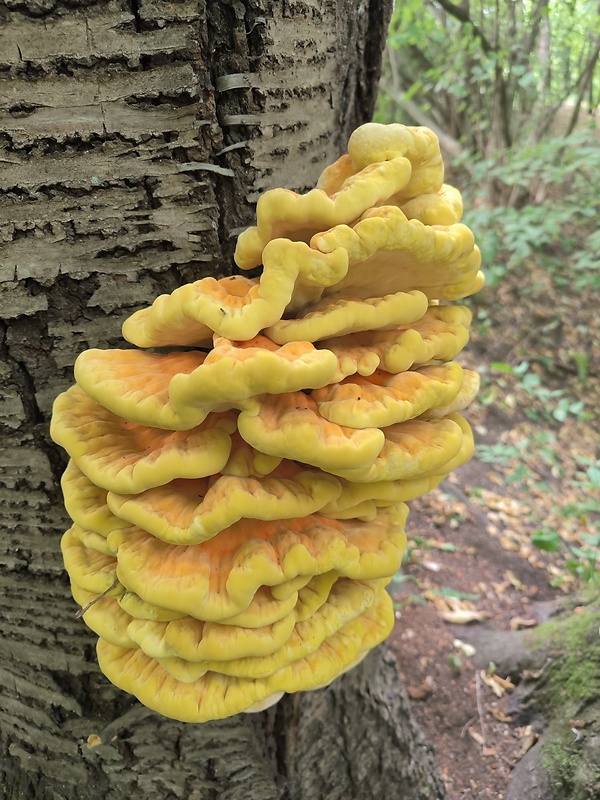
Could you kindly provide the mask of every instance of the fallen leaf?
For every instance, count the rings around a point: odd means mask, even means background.
[[[571,719],[568,724],[572,728],[584,728],[591,724],[591,721],[589,721],[578,719]]]
[[[511,721],[511,717],[505,714],[497,708],[493,707],[488,707],[488,713],[495,719],[499,722],[503,723],[507,723]]]
[[[482,752],[483,757],[497,756],[497,751],[492,747],[485,747]]]
[[[421,684],[415,687],[407,686],[407,692],[412,700],[425,700],[432,694],[434,687],[434,682],[432,677],[428,675]]]
[[[470,658],[476,653],[476,648],[472,645],[468,643],[464,642],[459,639],[454,639],[453,643],[453,647],[462,653],[465,657]]]
[[[492,587],[495,593],[499,596],[503,594],[507,590],[510,584],[506,581],[502,583],[498,583],[492,582]]]
[[[511,619],[509,625],[511,631],[515,631],[524,628],[535,627],[538,623],[536,619],[532,618],[523,618],[518,616]]]
[[[515,757],[518,762],[533,746],[537,742],[539,735],[533,730],[532,726],[529,725],[522,729],[517,730],[517,734],[521,740],[521,746]]]
[[[442,566],[436,562],[430,561],[422,561],[421,565],[426,569],[435,573],[439,572],[442,568]]]
[[[504,577],[508,580],[513,587],[519,591],[524,591],[525,587],[523,583],[517,578],[511,570],[509,570],[504,573]]]
[[[435,594],[429,590],[427,590],[422,593],[423,598],[427,600],[433,604],[439,612],[446,612],[451,610],[451,609],[446,599],[440,595]]]
[[[493,676],[487,675],[484,671],[480,671],[480,675],[482,682],[490,688],[499,699],[505,694],[505,690],[495,681]]]
[[[88,736],[86,744],[88,749],[92,749],[98,746],[103,744],[103,740],[96,734],[92,734]]]
[[[451,611],[440,611],[440,615],[444,621],[453,624],[457,624],[464,625],[469,623],[482,621],[490,617],[489,613],[468,609],[459,609]]]
[[[498,698],[502,697],[507,692],[514,688],[514,684],[510,680],[501,678],[501,677],[495,674],[491,675],[482,670],[480,670],[480,679],[494,692]]]
[[[503,678],[498,675],[494,675],[493,678],[499,685],[507,691],[510,691],[515,688],[515,684],[511,680],[507,678]]]
[[[506,550],[515,552],[519,550],[519,545],[512,540],[506,536],[503,536],[500,540],[500,544],[502,548]]]
[[[468,730],[469,735],[471,736],[476,743],[483,747],[485,743],[483,738],[481,734],[470,727]]]

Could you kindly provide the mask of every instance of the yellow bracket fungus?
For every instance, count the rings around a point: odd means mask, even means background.
[[[54,404],[51,433],[55,441],[62,445],[82,472],[97,485],[108,490],[123,493],[135,493],[175,478],[190,478],[203,477],[219,471],[227,462],[231,448],[231,435],[235,429],[235,414],[212,414],[201,425],[188,431],[169,431],[141,426],[118,417],[90,399],[79,387],[75,386],[58,397]]]
[[[303,309],[304,316],[290,319],[283,319],[266,329],[267,335],[274,341],[280,344],[305,340],[312,342],[331,337],[362,331],[369,331],[392,327],[418,320],[427,310],[427,297],[419,291],[406,292],[399,292],[375,298],[357,299],[352,297],[326,298]]]
[[[108,503],[115,515],[169,543],[185,545],[203,542],[241,519],[273,520],[307,516],[317,511],[340,494],[341,486],[335,478],[322,472],[303,470],[296,467],[288,477],[277,477],[272,473],[266,477],[252,477],[218,476],[209,487],[207,479],[193,480],[177,480],[135,495],[108,494]]]
[[[411,179],[411,164],[407,159],[400,157],[378,164],[366,164],[364,169],[349,177],[331,196],[317,187],[303,196],[284,189],[274,189],[266,192],[259,198],[256,211],[257,225],[246,230],[239,236],[235,253],[236,264],[243,269],[251,269],[260,265],[263,259],[263,251],[270,241],[279,238],[307,242],[317,232],[342,223],[351,223],[362,215],[369,208],[380,204],[401,191]]]
[[[341,519],[366,518],[370,521],[375,518],[378,508],[409,501],[425,494],[437,486],[446,475],[438,475],[402,480],[392,480],[369,483],[355,483],[341,478],[342,491],[338,498],[332,501],[322,508],[320,513],[327,517]]]
[[[163,715],[194,723],[267,708],[285,693],[322,688],[356,664],[391,631],[395,614],[385,587],[400,565],[405,545],[406,502],[427,493],[473,454],[472,430],[460,414],[478,393],[478,377],[454,361],[468,340],[471,312],[451,302],[477,291],[482,284],[479,253],[469,229],[460,223],[463,201],[455,188],[443,184],[443,167],[437,138],[428,129],[368,124],[354,131],[345,154],[323,172],[317,187],[302,195],[281,188],[267,192],[258,200],[256,224],[238,238],[235,259],[243,270],[263,265],[259,277],[203,278],[160,297],[125,321],[122,335],[137,348],[179,347],[168,354],[129,349],[87,350],[75,362],[75,384],[55,400],[50,434],[71,456],[62,480],[66,508],[74,523],[60,540],[64,562],[82,618],[99,637],[97,651],[100,668],[109,679]]]
[[[336,376],[337,381],[355,373],[365,376],[372,375],[378,367],[390,373],[400,373],[414,366],[432,361],[449,361],[455,358],[465,346],[469,337],[468,328],[471,321],[471,313],[465,306],[435,306],[427,309],[423,317],[415,322],[388,330],[356,333],[324,340],[317,343],[320,348],[331,350],[338,357],[339,370]]]
[[[81,527],[106,537],[110,531],[119,528],[130,527],[130,523],[116,517],[110,510],[107,504],[107,491],[97,486],[79,470],[74,461],[70,460],[61,480],[64,501],[67,512],[73,521]]]
[[[324,255],[302,242],[292,242],[287,239],[276,239],[268,244],[264,253],[264,268],[259,281],[236,276],[220,279],[206,278],[179,288],[169,295],[161,295],[149,308],[136,312],[123,324],[123,336],[138,347],[156,347],[172,345],[194,345],[208,344],[213,332],[220,336],[236,340],[250,340],[263,329],[278,321],[289,304],[297,306],[319,298],[323,288],[336,284],[345,274],[348,264],[348,253],[342,248]]]
[[[161,656],[147,651],[147,640],[142,639],[138,644],[146,654],[155,658],[174,677],[187,682],[196,680],[210,671],[233,677],[251,678],[255,679],[266,678],[292,663],[311,654],[327,640],[352,620],[381,600],[382,581],[377,582],[379,591],[375,592],[375,586],[357,582],[345,584],[341,581],[334,585],[326,602],[308,619],[294,626],[290,635],[275,652],[259,656],[239,656],[235,658],[200,660],[189,658],[189,652],[185,657]]]
[[[344,468],[331,470],[334,474],[352,481],[369,482],[404,480],[447,471],[444,466],[459,453],[463,439],[463,428],[453,419],[443,418],[430,420],[418,418],[384,428],[385,442],[380,454],[371,465],[361,468]]]
[[[259,527],[251,520],[243,519],[201,544],[184,547],[165,543],[141,529],[129,528],[123,536],[119,530],[108,535],[108,542],[116,557],[116,575],[121,584],[151,604],[171,609],[210,621],[222,621],[247,609],[259,586],[286,586],[299,577],[308,582],[311,576],[335,570],[339,575],[361,580],[379,578],[394,574],[400,564],[405,542],[403,525],[407,508],[400,504],[381,511],[376,519],[367,526],[349,521],[344,522],[313,515],[298,519],[268,521]]]
[[[419,290],[430,299],[457,300],[481,289],[482,279],[479,269],[481,261],[471,230],[461,224],[431,227],[416,220],[408,220],[401,210],[391,205],[368,211],[353,227],[342,225],[312,237],[311,246],[324,253],[343,248],[349,254],[348,274],[324,293],[347,294],[360,298],[371,297],[374,285],[383,294]]]
[[[463,383],[463,370],[455,361],[447,364],[425,366],[418,369],[395,374],[378,370],[366,377],[356,375],[312,392],[312,399],[316,402],[319,414],[326,419],[337,424],[355,428],[386,427],[418,416],[439,406],[447,406],[455,400]]]
[[[399,124],[385,125],[371,123],[360,127],[352,133],[348,143],[348,153],[357,169],[362,169],[368,164],[393,160],[401,156],[405,157],[410,161],[412,168],[411,178],[407,185],[397,192],[392,199],[396,205],[421,195],[436,193],[442,188],[444,170],[439,143],[436,135],[426,127],[409,127]]]
[[[223,406],[238,407],[245,401],[259,394],[279,394],[324,386],[332,380],[337,370],[337,359],[331,352],[316,349],[310,341],[296,341],[280,346],[264,336],[258,336],[250,340],[235,342],[216,336],[214,348],[200,367],[192,373],[175,375],[169,383],[169,392],[173,406],[184,416],[189,409],[200,408],[219,409]]]
[[[123,648],[110,644],[103,639],[98,641],[97,654],[101,669],[117,686],[136,695],[144,704],[170,717],[187,722],[202,722],[235,714],[244,711],[276,694],[318,688],[328,684],[345,668],[353,664],[388,635],[393,625],[394,616],[391,600],[386,594],[382,594],[377,605],[345,625],[309,655],[295,661],[266,678],[254,679],[225,676],[211,670],[200,678],[184,682],[170,675],[158,661],[147,656],[139,649]]]
[[[331,472],[344,467],[357,468],[371,464],[382,449],[385,437],[381,430],[374,427],[361,430],[346,427],[330,422],[320,415],[315,401],[304,393],[298,392],[279,396],[264,395],[255,399],[238,417],[238,429],[243,438],[257,449],[272,455],[290,458]]]
[[[189,352],[160,355],[132,350],[103,350],[91,349],[82,353],[75,362],[74,375],[78,384],[88,396],[109,411],[139,425],[172,430],[185,430],[202,424],[211,409],[196,408],[188,410],[187,414],[180,416],[170,403],[169,384],[174,376],[185,376],[196,371],[205,361],[207,354],[200,352]]]
[[[447,184],[443,184],[440,190],[435,194],[424,194],[416,197],[403,204],[400,209],[408,220],[416,219],[425,225],[450,226],[461,221],[463,210],[462,196],[457,189]]]

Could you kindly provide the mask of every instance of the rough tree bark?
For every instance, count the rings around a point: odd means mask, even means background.
[[[66,459],[49,440],[47,429],[52,399],[72,382],[72,362],[84,348],[119,346],[122,319],[160,293],[204,275],[231,273],[234,237],[251,219],[257,194],[275,184],[301,190],[313,184],[322,167],[340,154],[351,130],[371,115],[391,0],[251,0],[5,0],[0,3],[0,389],[0,627],[0,798],[39,800],[185,798],[189,800],[364,798],[391,796],[422,799],[444,797],[429,750],[414,727],[392,663],[379,652],[327,690],[287,698],[268,712],[202,725],[186,725],[162,718],[108,684],[95,665],[94,637],[75,616],[57,542],[67,524],[58,483]],[[88,735],[98,734],[105,744],[88,749]]]

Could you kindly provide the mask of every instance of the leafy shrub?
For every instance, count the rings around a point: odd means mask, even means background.
[[[571,133],[568,137],[545,140],[525,148],[500,152],[491,158],[467,162],[463,159],[462,167],[468,166],[470,188],[465,192],[466,208],[464,222],[471,227],[480,243],[489,283],[496,284],[505,271],[540,253],[549,257],[547,265],[559,275],[562,255],[573,253],[571,262],[576,288],[582,289],[600,289],[600,232],[595,224],[600,214],[600,147],[592,129],[588,128]],[[489,207],[482,189],[491,178],[507,205]]]

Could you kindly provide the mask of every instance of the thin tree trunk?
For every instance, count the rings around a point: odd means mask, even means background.
[[[72,382],[72,361],[84,348],[121,346],[120,327],[124,317],[159,294],[203,275],[231,273],[235,234],[250,222],[258,193],[275,185],[303,190],[313,184],[321,169],[342,151],[350,131],[371,115],[390,6],[389,0],[280,2],[224,0],[26,0],[0,3],[0,374],[0,526],[0,798],[36,800],[161,800],[370,798],[402,794],[406,799],[444,797],[430,754],[414,727],[392,663],[377,653],[327,690],[287,698],[270,711],[203,725],[188,725],[161,718],[109,684],[96,667],[93,636],[75,615],[57,544],[67,524],[58,484],[66,459],[50,442],[47,431],[52,399]]]

